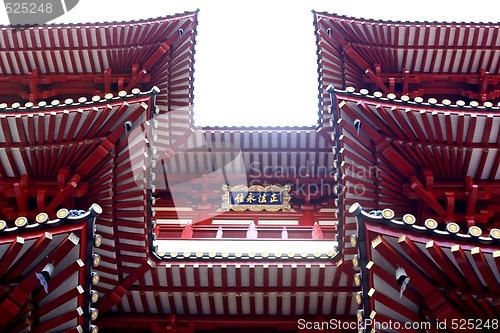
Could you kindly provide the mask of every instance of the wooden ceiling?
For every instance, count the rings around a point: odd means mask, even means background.
[[[322,91],[330,84],[339,89],[344,89],[351,86],[358,90],[365,88],[372,91],[417,97],[470,101],[474,100],[482,102],[488,101],[496,103],[500,101],[499,70],[499,54],[500,40],[498,23],[416,22],[388,21],[368,20],[333,14],[315,12],[316,27]],[[326,103],[326,95],[322,99]]]

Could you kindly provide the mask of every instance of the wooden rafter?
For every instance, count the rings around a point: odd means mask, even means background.
[[[135,282],[144,274],[155,265],[149,259],[147,262],[143,262],[132,274],[130,274],[117,285],[114,288],[106,297],[101,300],[97,303],[97,307],[100,313],[104,313],[108,311],[112,307],[120,301],[122,297],[126,294],[128,288]]]
[[[133,77],[131,81],[125,86],[124,90],[128,91],[129,90],[137,86],[137,84],[141,82],[151,68],[153,68],[156,63],[166,54],[169,49],[169,44],[165,43],[161,43],[154,53],[150,57],[146,59],[141,70],[137,70],[138,65],[134,65],[132,71],[132,75]]]
[[[3,327],[10,322],[13,316],[27,303],[30,298],[30,293],[40,284],[34,272],[40,272],[47,263],[51,263],[55,266],[65,257],[76,244],[68,238],[67,238],[59,244],[47,257],[42,259],[30,270],[26,273],[20,282],[11,290],[9,292],[7,296],[0,305],[0,310],[7,315],[0,317],[0,328]]]
[[[410,287],[421,295],[425,301],[426,305],[433,311],[435,320],[443,320],[451,318],[463,318],[462,314],[452,305],[448,303],[445,296],[437,289],[435,285],[426,278],[413,263],[402,257],[390,244],[384,237],[378,236],[379,241],[372,243],[373,250],[376,251],[386,258],[393,258],[392,263],[394,265],[398,265],[406,270],[412,281],[411,286],[418,286],[418,288]],[[395,261],[394,258],[399,258],[400,260]]]

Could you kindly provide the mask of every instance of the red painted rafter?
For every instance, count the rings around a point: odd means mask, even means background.
[[[456,245],[451,248],[451,252],[464,276],[467,276],[467,283],[471,286],[472,290],[477,291],[482,291],[483,286],[478,277],[475,271],[471,265],[463,248],[458,245]]]
[[[0,305],[0,310],[7,315],[0,317],[0,328],[9,323],[13,315],[27,303],[30,297],[30,293],[40,284],[34,272],[39,272],[42,270],[46,263],[52,263],[56,267],[62,259],[70,252],[71,248],[75,246],[73,242],[66,238],[45,258],[33,267],[25,276],[20,283],[13,288],[8,294],[7,298],[4,299]]]
[[[419,286],[416,288],[412,288],[416,291],[423,297],[427,305],[434,313],[436,319],[441,320],[455,318],[463,318],[462,314],[452,305],[448,303],[445,297],[427,277],[410,261],[400,255],[398,251],[394,249],[384,237],[378,236],[378,241],[373,244],[373,250],[378,252],[386,258],[398,258],[401,260],[392,260],[392,264],[404,268],[412,280],[411,286]],[[452,273],[451,275],[458,276]]]
[[[2,280],[6,282],[15,282],[19,276],[23,276],[22,272],[23,273],[30,264],[39,257],[34,255],[42,253],[49,245],[52,241],[53,235],[47,232],[42,235],[39,238],[34,244],[30,246],[30,250],[33,254],[30,256],[24,256],[17,260],[2,277]]]
[[[373,294],[369,297],[374,301],[385,305],[392,309],[398,309],[397,311],[398,315],[400,315],[413,322],[421,322],[426,321],[424,317],[403,304],[400,303],[396,300],[389,297],[382,292],[375,290]]]
[[[11,243],[5,254],[1,257],[0,262],[0,276],[4,276],[5,272],[7,271],[14,261],[14,260],[18,255],[22,249],[25,243],[25,239],[21,237],[16,237]]]
[[[462,275],[442,249],[437,243],[433,241],[429,241],[426,245],[427,250],[431,256],[439,265],[445,272],[448,272],[448,275],[453,284],[459,288],[466,288],[465,282],[461,279],[461,275]]]
[[[42,323],[33,326],[32,331],[36,333],[43,333],[53,329],[76,318],[81,318],[84,310],[80,307],[75,308],[77,309],[73,309],[58,316],[50,319]]]
[[[116,285],[113,290],[97,303],[97,307],[100,313],[104,313],[120,301],[123,296],[127,294],[127,289],[144,274],[150,269],[152,268],[153,263],[148,260],[147,262],[144,262],[130,274],[120,282],[120,284]]]
[[[370,261],[367,266],[367,270],[369,273],[368,280],[369,278],[369,285],[373,286],[374,275],[376,275],[386,282],[393,291],[399,293],[400,287],[396,282],[392,273],[387,271],[381,266],[372,261]],[[418,291],[409,288],[405,290],[404,297],[414,304],[422,305],[424,302],[423,296],[418,293]],[[372,301],[372,310],[374,305]]]
[[[472,258],[474,262],[485,282],[488,289],[494,293],[498,295],[500,292],[500,284],[493,272],[485,257],[483,252],[480,247],[476,247],[471,249]]]
[[[446,286],[450,281],[446,274],[432,261],[426,260],[427,255],[420,250],[420,249],[411,238],[411,237],[406,235],[402,235],[398,240],[398,244],[402,247],[409,257],[414,258],[416,262],[419,266],[423,270],[440,286]]]
[[[373,72],[369,63],[365,60],[363,56],[358,53],[355,48],[353,48],[351,43],[347,42],[341,34],[334,29],[330,30],[332,37],[328,36],[323,30],[318,30],[317,32],[323,39],[328,40],[333,37],[337,42],[339,42],[343,50],[343,54],[345,54],[348,58],[352,59],[355,64],[360,67],[371,81],[373,83],[381,89],[386,93],[390,92],[388,87],[380,80],[379,75],[377,75]]]
[[[427,204],[443,219],[447,217],[447,213],[442,207],[433,194],[432,192],[426,191],[418,179],[415,176],[410,178],[412,182],[411,187],[419,197],[422,200]]]

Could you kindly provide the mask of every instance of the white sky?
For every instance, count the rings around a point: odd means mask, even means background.
[[[392,20],[429,21],[499,21],[500,2],[496,0],[426,0],[416,1],[362,0],[358,1],[340,0],[258,0],[244,1],[212,0],[81,0],[72,11],[52,22],[57,23],[127,20],[170,15],[175,13],[200,9],[195,61],[194,104],[195,124],[200,125],[220,125],[251,126],[267,125],[282,126],[311,126],[317,123],[318,85],[317,62],[312,9],[358,17]],[[0,10],[0,23],[8,24],[6,12]]]

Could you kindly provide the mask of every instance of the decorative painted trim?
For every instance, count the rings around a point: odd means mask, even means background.
[[[494,228],[490,230],[488,236],[483,236],[484,233],[479,226],[475,226],[466,230],[461,230],[460,226],[453,222],[446,224],[445,230],[438,229],[438,223],[433,219],[429,219],[425,220],[424,225],[408,224],[404,220],[392,219],[386,219],[379,215],[365,212],[359,203],[355,203],[350,207],[349,212],[359,218],[361,217],[371,222],[372,222],[410,231],[412,232],[429,234],[430,237],[449,238],[478,243],[487,244],[500,244],[500,229]]]
[[[369,90],[363,88],[358,91],[353,87],[348,87],[344,90],[334,88],[335,93],[343,93],[367,99],[372,99],[382,101],[393,104],[401,104],[417,106],[433,107],[437,109],[445,108],[446,109],[456,109],[497,111],[500,110],[500,102],[496,105],[489,101],[485,101],[482,105],[476,101],[471,101],[468,106],[463,100],[457,100],[454,105],[449,99],[443,99],[440,104],[436,98],[429,98],[426,102],[422,97],[418,96],[411,100],[409,96],[405,95],[401,95],[398,99],[394,93],[389,93],[385,95],[379,91],[375,91],[370,94]]]
[[[121,101],[125,99],[138,97],[155,93],[160,90],[155,86],[150,91],[141,91],[137,88],[134,88],[129,94],[125,91],[119,91],[117,97],[110,93],[108,93],[103,96],[95,95],[89,100],[85,97],[78,98],[76,102],[72,99],[67,99],[63,101],[53,100],[49,103],[45,101],[41,101],[36,105],[32,105],[34,104],[28,101],[23,107],[17,101],[10,106],[6,103],[0,103],[0,113],[12,111],[17,112],[23,112],[38,111],[47,109],[47,110],[75,108],[80,108],[83,106],[93,106],[99,104],[107,104],[116,101]]]

